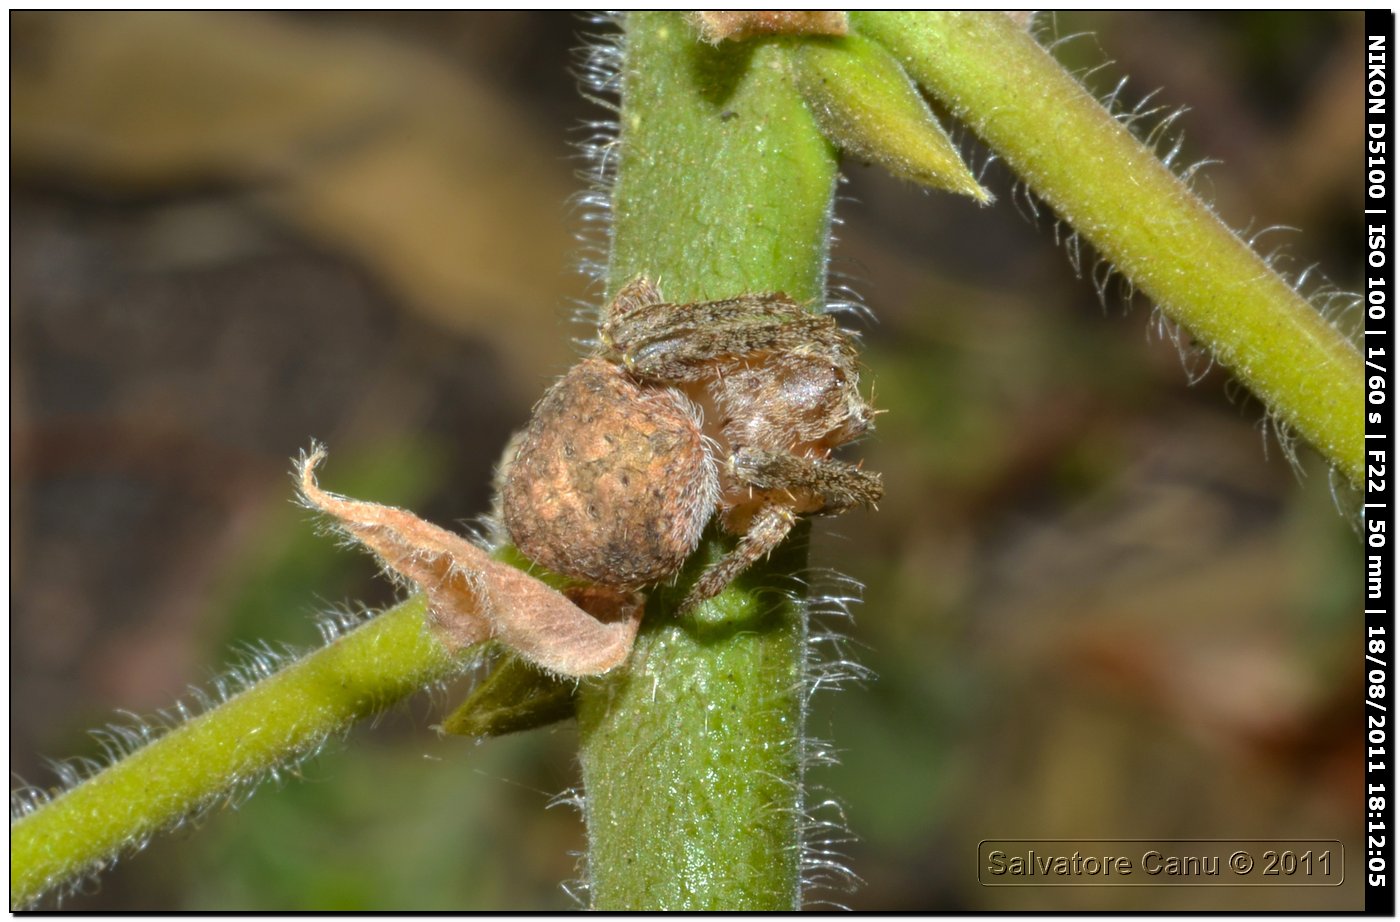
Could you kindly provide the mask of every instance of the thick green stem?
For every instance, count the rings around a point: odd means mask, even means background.
[[[1010,17],[997,13],[864,12],[852,17],[855,27],[892,50],[918,82],[940,98],[1066,220],[1174,320],[1193,334],[1282,420],[1315,445],[1355,485],[1362,481],[1363,365],[1357,349],[1224,224],[1219,218],[1070,76]]]
[[[241,784],[263,778],[269,770],[311,749],[351,723],[461,669],[462,658],[449,652],[425,626],[423,599],[414,597],[237,695],[211,711],[177,727],[11,825],[11,906],[23,906],[225,795]]]
[[[690,617],[674,615],[680,592],[655,592],[635,652],[623,670],[580,688],[579,710],[589,837],[589,875],[595,909],[794,909],[799,901],[801,853],[802,686],[806,637],[804,610],[783,593],[806,562],[802,541],[792,541]],[[836,161],[793,86],[781,42],[701,44],[677,13],[635,13],[627,18],[619,174],[612,201],[614,216],[609,289],[643,273],[658,281],[667,300],[727,297],[745,291],[780,290],[805,301],[822,297]],[[709,540],[688,573],[729,546],[724,539]]]

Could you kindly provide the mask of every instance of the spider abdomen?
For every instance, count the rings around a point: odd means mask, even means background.
[[[674,390],[649,388],[606,359],[591,358],[575,366],[541,399],[511,464],[502,494],[502,512],[507,528],[518,548],[533,561],[566,576],[620,589],[634,589],[672,576],[699,542],[700,534],[715,508],[718,491],[716,468],[695,410]]]

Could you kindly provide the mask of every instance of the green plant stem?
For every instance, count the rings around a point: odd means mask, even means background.
[[[991,146],[1064,219],[1236,375],[1281,419],[1317,447],[1353,484],[1360,484],[1363,470],[1363,364],[1357,349],[1237,236],[1165,166],[1072,78],[1025,30],[1000,13],[863,12],[853,15],[853,26],[893,51],[912,76]]]
[[[803,608],[775,589],[793,589],[792,575],[805,567],[805,544],[799,540],[790,542],[716,599],[683,619],[674,614],[684,590],[654,593],[634,654],[619,673],[582,684],[578,705],[589,839],[588,873],[594,909],[606,910],[795,909],[799,901],[801,856],[802,690],[806,626]],[[728,297],[743,291],[779,290],[813,302],[823,294],[836,159],[793,87],[781,42],[727,43],[717,48],[699,43],[678,13],[633,13],[627,19],[619,171],[612,201],[614,221],[608,285],[612,292],[638,273],[656,279],[668,300]],[[732,544],[709,538],[679,586]]]
[[[216,803],[243,783],[254,783],[271,769],[319,746],[328,736],[410,694],[459,670],[464,658],[447,650],[425,625],[423,598],[415,596],[242,692],[212,710],[177,727],[11,825],[11,906],[26,906],[51,889],[84,874],[200,808]]]

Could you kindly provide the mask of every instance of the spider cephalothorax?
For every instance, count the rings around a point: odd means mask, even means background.
[[[739,572],[775,548],[802,514],[836,514],[878,501],[882,493],[879,476],[829,457],[832,450],[869,430],[872,411],[859,394],[855,342],[828,314],[811,313],[781,293],[751,294],[725,300],[683,304],[666,303],[652,283],[641,277],[624,287],[607,309],[599,330],[600,347],[566,374],[542,399],[508,463],[500,499],[505,526],[519,550],[546,568],[602,586],[629,591],[672,577],[698,544],[705,525],[718,513],[727,529],[743,537],[734,551],[700,576],[685,607],[717,595]]]

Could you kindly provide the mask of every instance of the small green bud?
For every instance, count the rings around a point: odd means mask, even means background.
[[[896,59],[877,43],[855,34],[830,40],[811,39],[793,43],[792,58],[797,85],[826,137],[848,154],[880,165],[896,176],[934,188],[968,195],[985,204],[992,196],[979,185],[930,108]]]
[[[441,725],[443,733],[473,737],[499,736],[544,726],[573,716],[575,682],[558,680],[512,653],[507,653],[498,665]]]

